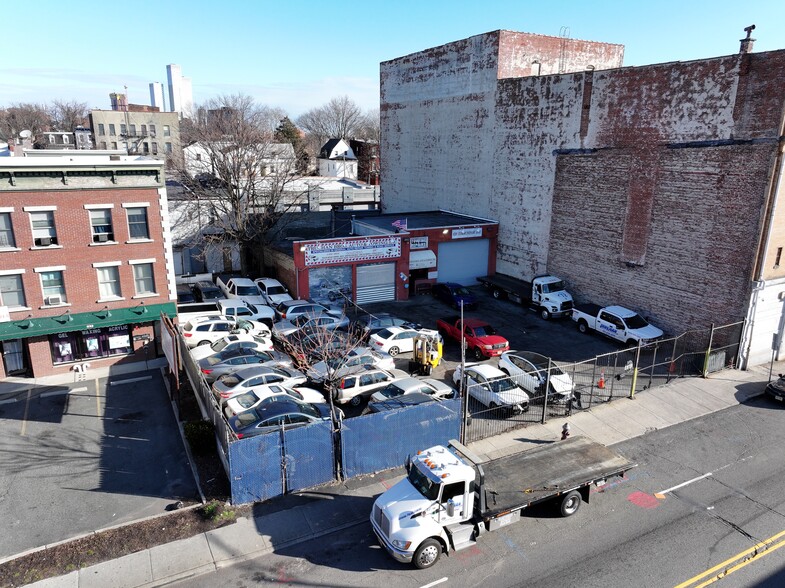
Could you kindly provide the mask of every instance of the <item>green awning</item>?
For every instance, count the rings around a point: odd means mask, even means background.
[[[78,331],[130,324],[146,323],[159,320],[161,311],[170,317],[176,316],[176,305],[172,302],[162,304],[138,305],[133,307],[80,313],[71,313],[67,311],[58,316],[34,317],[0,323],[0,341],[6,340],[41,336],[58,333]]]

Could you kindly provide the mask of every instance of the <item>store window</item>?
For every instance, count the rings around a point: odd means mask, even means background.
[[[130,239],[149,239],[149,230],[147,218],[147,207],[128,207],[127,211]]]
[[[110,242],[114,241],[114,237],[111,214],[111,209],[99,209],[95,210],[90,210],[90,218],[92,230],[92,240],[94,243],[105,242]]]
[[[153,263],[140,263],[133,265],[135,283],[136,295],[155,294],[155,286],[153,274]]]
[[[133,352],[130,333],[131,325],[121,325],[112,327],[56,334],[50,336],[50,345],[54,364],[58,364],[85,360],[95,358],[129,354]]]

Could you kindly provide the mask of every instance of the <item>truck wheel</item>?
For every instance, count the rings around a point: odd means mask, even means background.
[[[501,290],[494,288],[492,294],[495,299],[500,299],[502,296]]]
[[[414,556],[412,561],[417,569],[426,569],[436,564],[439,559],[442,550],[441,545],[438,541],[432,538],[429,538],[422,542],[415,552]]]
[[[567,517],[573,515],[580,507],[582,499],[580,493],[574,490],[565,495],[562,499],[560,507],[560,512],[563,517]]]
[[[484,357],[479,347],[475,347],[474,350],[474,356],[477,361],[481,361]]]
[[[397,356],[400,352],[400,350],[397,346],[393,346],[388,350],[388,354],[393,357]]]
[[[578,322],[578,331],[584,334],[588,332],[588,326],[586,322],[587,321],[582,320]]]
[[[542,307],[541,306],[540,311],[540,315],[542,319],[548,321],[551,317],[550,313],[546,308]]]

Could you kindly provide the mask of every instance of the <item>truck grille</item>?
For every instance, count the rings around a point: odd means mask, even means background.
[[[374,522],[378,525],[382,532],[385,537],[389,537],[390,529],[390,523],[387,517],[378,505],[374,505],[373,510],[373,516]]]
[[[497,343],[492,346],[493,349],[501,349],[506,348],[508,344],[506,343]]]
[[[573,301],[566,301],[561,304],[561,309],[562,311],[571,310],[573,307]]]

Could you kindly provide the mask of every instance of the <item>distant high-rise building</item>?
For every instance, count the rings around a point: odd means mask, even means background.
[[[166,66],[167,72],[169,97],[169,111],[174,112],[182,112],[181,90],[182,80],[181,69],[179,65],[174,64],[170,64]]]
[[[149,84],[151,106],[158,107],[161,112],[166,111],[164,100],[163,84],[159,82],[154,82]]]
[[[192,81],[190,77],[181,77],[181,87],[180,94],[181,98],[182,114],[184,118],[190,118],[193,113],[193,104]]]

